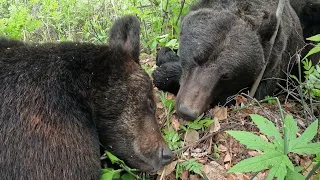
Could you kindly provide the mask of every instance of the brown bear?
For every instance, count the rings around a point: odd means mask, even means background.
[[[268,95],[272,95],[280,78],[284,78],[288,67],[294,63],[294,56],[298,50],[302,48],[304,43],[302,35],[302,30],[298,16],[291,6],[288,1],[286,1],[280,23],[279,29],[277,32],[274,46],[271,46],[271,37],[276,32],[277,23],[276,12],[279,0],[201,0],[190,7],[190,11],[183,19],[180,35],[179,58],[181,69],[180,88],[177,93],[176,104],[177,113],[186,119],[191,120],[197,117],[207,109],[209,105],[225,104],[228,97],[232,96],[251,86],[258,76],[265,63],[268,65],[261,82],[255,95],[257,99],[261,99]],[[165,79],[161,75],[166,74],[165,77],[172,77],[160,66],[158,72],[162,73],[154,73],[154,80]],[[176,70],[180,68],[177,64],[172,64]],[[172,82],[177,82],[177,79],[168,79]],[[169,64],[165,64],[167,69],[171,68]]]
[[[143,171],[155,171],[171,161],[173,154],[164,141],[160,132],[155,116],[156,106],[153,93],[153,87],[149,77],[139,64],[139,42],[140,24],[137,18],[133,16],[125,16],[115,22],[110,31],[109,45],[98,45],[87,43],[66,42],[60,43],[29,44],[0,37],[0,145],[0,179],[31,179],[35,180],[54,179],[65,180],[82,179],[100,179],[100,145],[120,158],[133,168],[137,168]]]

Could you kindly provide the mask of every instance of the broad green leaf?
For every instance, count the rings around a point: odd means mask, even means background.
[[[285,119],[284,120],[284,124],[287,130],[288,144],[295,139],[296,139],[296,133],[298,132],[298,128],[297,123],[293,118],[291,115],[286,115]]]
[[[320,42],[320,34],[307,38],[307,40],[318,42]]]
[[[316,120],[308,127],[300,137],[292,141],[293,142],[289,144],[289,151],[292,152],[293,152],[295,148],[296,150],[296,146],[301,148],[301,145],[306,144],[312,140],[315,136],[317,132],[318,126],[318,120]]]
[[[284,180],[286,173],[287,175],[287,170],[285,165],[281,163],[277,164],[279,163],[275,163],[273,167],[270,170],[268,175],[267,180],[273,180],[275,176],[276,178],[277,176],[277,180]]]
[[[282,140],[281,135],[279,132],[278,128],[276,128],[272,122],[265,118],[259,115],[254,114],[250,114],[250,116],[255,124],[257,125],[260,130],[260,132],[266,135],[270,139],[275,139],[274,141],[278,148],[279,147],[283,147],[283,138]]]
[[[289,169],[288,170],[287,177],[286,175],[286,180],[304,180],[305,178],[302,174],[298,173],[303,169],[305,169],[300,167],[295,167],[294,171],[293,171]]]
[[[246,145],[249,149],[254,149],[264,151],[270,150],[274,150],[275,148],[276,147],[272,144],[268,142],[267,142],[262,138],[252,133],[244,131],[225,131],[232,136],[242,144]]]
[[[115,170],[111,168],[105,168],[107,169],[102,169],[102,173],[101,180],[111,180],[115,178],[115,179],[120,178],[120,172],[123,170]]]
[[[265,154],[250,158],[240,161],[240,162],[232,167],[228,172],[228,173],[237,172],[257,172],[266,169],[270,166],[274,165],[274,163],[278,162],[283,158],[284,154],[277,151],[270,151],[266,153]]]
[[[113,176],[113,172],[111,171],[107,173],[105,173],[101,176],[101,180],[112,180]]]
[[[320,52],[320,45],[318,45],[316,46],[309,51],[307,55],[303,58],[303,60],[308,57],[319,52]]]
[[[320,153],[320,142],[316,142],[318,143],[303,144],[299,144],[294,147],[295,148],[290,151],[298,154],[315,154]]]
[[[135,180],[135,177],[132,175],[128,173],[127,173],[123,175],[122,174],[121,179],[124,180]]]

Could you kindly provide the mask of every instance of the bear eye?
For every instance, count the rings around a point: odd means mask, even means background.
[[[232,79],[233,78],[229,75],[231,74],[226,73],[225,74],[221,74],[220,79],[222,81],[227,81]]]
[[[149,108],[153,114],[154,113],[155,113],[156,110],[155,107],[156,109],[155,105],[154,101],[153,101],[150,99],[148,99],[148,104]]]

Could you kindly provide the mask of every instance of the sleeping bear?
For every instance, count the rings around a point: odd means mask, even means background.
[[[140,24],[137,18],[133,16],[125,16],[115,22],[110,31],[109,45],[98,45],[87,43],[66,42],[58,43],[30,44],[4,38],[0,38],[0,140],[1,144],[0,157],[0,179],[32,179],[37,180],[52,179],[67,180],[76,179],[100,179],[100,145],[126,162],[129,166],[148,172],[155,171],[172,161],[173,154],[162,137],[155,116],[156,106],[154,98],[152,82],[147,74],[141,67],[139,63],[139,42]]]

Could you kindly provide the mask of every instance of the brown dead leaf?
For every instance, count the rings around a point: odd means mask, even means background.
[[[247,104],[247,100],[244,96],[238,95],[235,97],[236,105],[245,104],[243,105]]]
[[[190,180],[200,180],[199,176],[197,175],[190,175]]]
[[[189,129],[185,135],[185,140],[186,142],[190,143],[197,142],[195,141],[199,140],[199,134],[196,130],[190,129]]]
[[[227,147],[221,144],[219,144],[218,147],[218,151],[221,152],[226,152],[228,150]]]
[[[210,133],[213,133],[219,131],[221,128],[221,126],[218,119],[215,117],[214,118],[214,123],[210,125]]]
[[[222,107],[216,106],[213,110],[214,117],[218,119],[220,121],[227,119],[228,114],[227,113],[227,109],[226,107]]]
[[[223,166],[214,161],[213,161],[208,164],[203,166],[202,169],[202,171],[206,177],[210,180],[226,180],[225,174],[226,176],[226,171]]]
[[[157,108],[162,109],[163,109],[163,105],[162,102],[157,102],[156,106],[157,104]]]
[[[175,96],[173,94],[169,93],[167,95],[167,99],[174,100],[175,98]]]
[[[179,121],[172,117],[172,126],[176,132],[177,131],[180,129],[180,125]]]
[[[165,173],[164,176],[167,176],[172,173],[175,169],[176,165],[178,161],[174,161],[172,162],[159,170],[157,173],[158,175],[162,175],[162,173]]]
[[[231,162],[231,155],[228,153],[227,153],[224,159],[225,164],[227,162]]]
[[[227,179],[228,180],[237,180],[236,175],[234,174],[228,174]]]
[[[248,151],[248,154],[253,157],[257,156],[263,154],[257,151]]]
[[[183,171],[181,175],[181,180],[188,180],[189,178],[189,172],[187,171]]]

